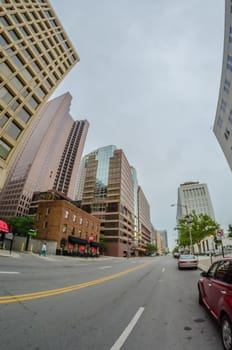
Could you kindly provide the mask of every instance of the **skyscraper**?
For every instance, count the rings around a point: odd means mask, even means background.
[[[77,200],[81,201],[81,208],[95,216],[101,220],[101,231],[104,235],[106,244],[106,255],[115,256],[125,256],[134,252],[138,252],[140,248],[144,252],[147,244],[151,242],[150,208],[142,189],[138,185],[136,171],[129,163],[123,151],[118,149],[114,145],[110,145],[98,149],[85,156],[82,161],[78,179],[78,183]]]
[[[88,121],[74,121],[69,113],[72,96],[67,93],[50,101],[42,108],[37,117],[30,125],[25,134],[24,139],[19,146],[10,170],[8,177],[0,195],[0,217],[28,215],[30,203],[34,192],[41,192],[54,189],[74,200],[75,196],[76,188],[76,178],[89,125]]]
[[[3,186],[7,176],[7,172],[13,160],[18,146],[22,140],[25,132],[36,117],[39,111],[62,80],[72,68],[79,60],[78,56],[48,0],[38,0],[30,1],[16,0],[18,1],[9,0],[1,2],[0,12],[1,16],[1,26],[0,39],[2,59],[1,64],[0,105],[0,191]]]
[[[213,208],[208,188],[206,184],[201,184],[198,182],[187,182],[180,185],[178,189],[177,215],[177,221],[184,216],[190,214],[194,210],[198,214],[207,214],[213,219],[215,219]]]
[[[218,102],[216,114],[213,131],[223,151],[229,165],[232,171],[232,83],[231,85],[232,79],[232,20],[231,1],[227,0],[225,2],[225,19],[224,42],[223,64],[222,66],[221,81]]]
[[[77,199],[81,201],[81,205],[82,209],[92,214],[101,220],[101,232],[104,234],[107,247],[106,254],[113,256],[125,256],[132,245],[134,233],[134,200],[133,183],[131,173],[131,168],[123,151],[117,149],[112,145],[103,147],[85,156],[82,166],[86,169],[79,172],[85,176],[82,193],[79,192]]]

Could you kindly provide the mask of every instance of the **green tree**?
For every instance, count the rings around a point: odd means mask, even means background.
[[[157,250],[156,245],[152,244],[147,244],[147,248],[146,246],[148,252],[151,253],[153,253]]]
[[[10,231],[14,234],[26,235],[28,231],[34,227],[34,217],[21,217],[15,216],[17,217],[10,217],[5,220],[8,224],[10,228]]]
[[[232,237],[232,225],[230,224],[229,223],[228,230],[228,237]]]
[[[208,215],[206,214],[201,214],[197,215],[193,210],[187,218],[187,216],[180,219],[175,229],[178,230],[179,234],[179,244],[183,246],[189,246],[191,242],[190,241],[190,234],[192,238],[192,244],[196,244],[195,243],[199,244],[201,240],[208,236],[212,235],[214,236],[215,235],[215,231],[220,227],[219,224]]]

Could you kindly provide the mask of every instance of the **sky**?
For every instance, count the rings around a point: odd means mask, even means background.
[[[58,87],[52,97],[56,97],[69,91],[73,98],[70,113],[74,120],[88,119],[90,126],[83,155],[101,147],[113,144],[124,151],[129,162],[136,170],[139,183],[150,205],[151,221],[156,230],[167,229],[170,247],[174,244],[177,234],[174,228],[176,224],[176,208],[170,205],[177,202],[177,191],[180,184],[190,181],[197,181],[208,184],[216,220],[224,230],[232,223],[232,173],[212,130],[215,117],[220,84],[224,37],[224,0],[214,0],[183,0],[97,0],[49,0],[79,56],[80,60]]]

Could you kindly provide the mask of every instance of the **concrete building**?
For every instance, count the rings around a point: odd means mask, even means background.
[[[207,214],[213,219],[215,219],[214,212],[210,196],[208,189],[207,184],[202,184],[198,182],[187,182],[180,185],[178,190],[177,212],[176,217],[177,221],[186,215],[190,214],[190,212],[194,210],[198,214]]]
[[[225,0],[225,18],[224,41],[223,63],[222,66],[221,79],[219,95],[216,114],[213,131],[223,151],[231,170],[232,170],[232,83],[232,21],[231,0]]]
[[[55,241],[57,244],[57,249],[62,249],[62,254],[79,255],[83,255],[87,253],[95,255],[99,253],[100,224],[100,220],[77,207],[73,201],[55,191],[50,191],[36,194],[35,193],[33,205],[37,207],[35,218],[35,228],[38,233],[36,237],[37,239],[47,241]]]
[[[78,56],[48,0],[36,0],[32,1],[16,0],[18,1],[9,0],[7,1],[2,1],[0,10],[1,20],[1,30],[0,35],[1,51],[1,55],[0,112],[0,191],[3,186],[7,178],[11,163],[16,155],[18,146],[23,139],[26,131],[37,116],[39,112],[59,84],[72,68],[79,60]]]
[[[80,176],[84,176],[84,179],[78,178],[80,185],[76,200],[80,200],[82,209],[92,214],[101,220],[101,233],[104,234],[107,248],[105,254],[112,256],[125,256],[133,252],[135,235],[139,236],[138,222],[140,219],[141,232],[141,236],[144,241],[143,246],[146,242],[150,243],[149,234],[149,225],[148,221],[149,215],[149,206],[143,193],[140,187],[139,193],[140,209],[136,209],[138,192],[137,191],[137,183],[136,172],[130,165],[123,151],[118,149],[114,146],[110,145],[97,150],[84,157],[82,164],[82,168],[80,171]],[[137,219],[134,217],[137,211]]]
[[[34,192],[41,192],[53,189],[56,190],[72,199],[75,199],[76,185],[76,179],[89,125],[88,121],[74,121],[69,113],[72,97],[67,93],[50,101],[42,108],[37,117],[28,128],[25,134],[24,139],[19,146],[17,154],[12,163],[10,171],[7,179],[0,195],[0,217],[19,216],[27,216],[29,209],[31,200]]]
[[[146,248],[147,244],[151,243],[151,229],[150,210],[150,206],[143,192],[142,188],[138,185],[138,223],[139,231],[140,235],[139,246],[144,249]]]

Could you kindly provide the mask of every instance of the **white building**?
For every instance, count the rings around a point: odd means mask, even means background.
[[[232,21],[231,0],[225,0],[225,19],[224,42],[224,48],[222,70],[221,77],[221,81],[216,114],[213,131],[223,151],[229,165],[232,171],[232,84],[231,86],[232,78]]]
[[[197,215],[202,214],[207,214],[213,219],[215,219],[213,208],[208,188],[206,184],[202,184],[198,182],[187,182],[180,185],[178,189],[177,213],[176,217],[177,221],[184,216],[189,214],[193,211],[195,211]]]

